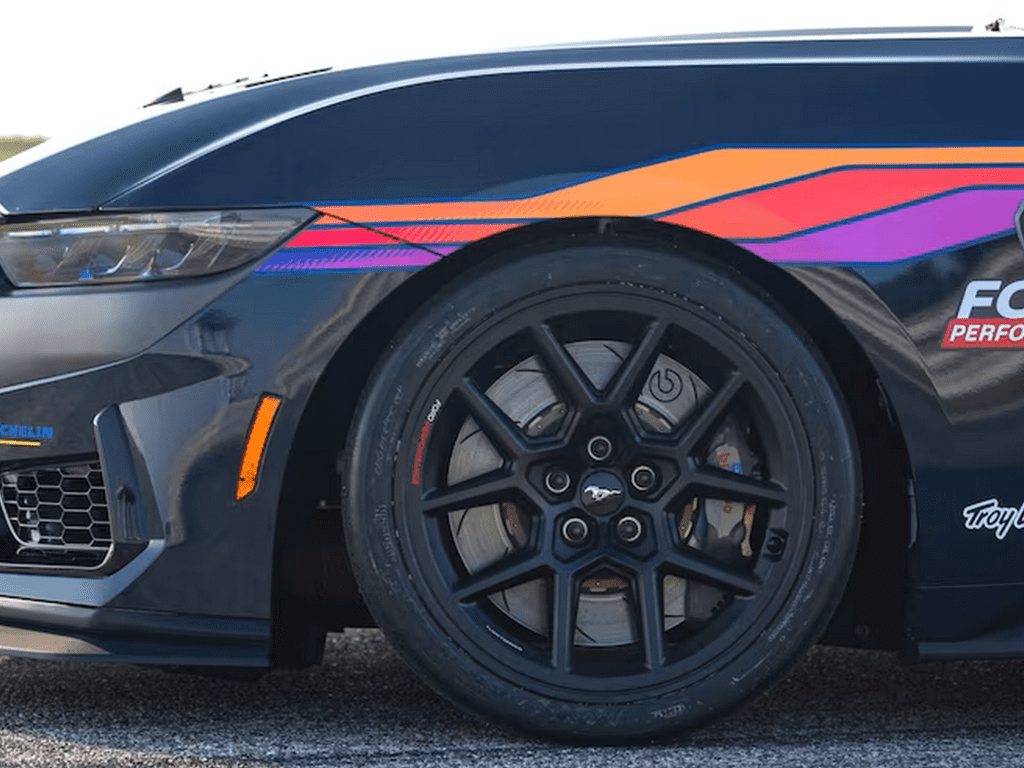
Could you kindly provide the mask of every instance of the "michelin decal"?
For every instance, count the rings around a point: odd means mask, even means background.
[[[0,445],[4,445],[28,447],[39,447],[42,440],[48,440],[54,437],[54,427],[17,424],[0,424]]]

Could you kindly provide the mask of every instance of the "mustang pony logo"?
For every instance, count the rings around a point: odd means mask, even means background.
[[[606,488],[593,484],[584,487],[584,492],[590,495],[592,501],[597,502],[601,502],[612,496],[622,495],[621,489]]]

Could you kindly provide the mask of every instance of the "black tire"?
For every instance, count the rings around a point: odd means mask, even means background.
[[[697,255],[644,244],[594,239],[506,254],[499,264],[466,275],[421,309],[389,347],[367,388],[353,428],[345,483],[347,540],[357,580],[373,616],[406,660],[433,688],[470,713],[535,733],[603,743],[658,737],[721,715],[769,685],[823,630],[847,582],[859,529],[859,477],[852,429],[837,387],[811,342],[768,297],[737,274]]]

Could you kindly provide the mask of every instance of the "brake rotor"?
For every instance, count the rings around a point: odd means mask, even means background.
[[[528,545],[530,515],[513,502],[503,502],[450,511],[449,524],[454,545],[465,569],[472,575]],[[580,584],[575,645],[607,647],[630,644],[637,640],[629,581],[610,571],[601,571]],[[486,391],[486,396],[529,436],[534,437],[556,430],[568,411],[550,384],[540,361],[532,355],[504,373]],[[671,357],[659,354],[633,409],[648,431],[670,433],[711,391],[701,379]],[[750,556],[749,539],[753,508],[713,499],[695,500],[679,515],[679,536],[690,545],[731,561]],[[467,418],[459,430],[449,459],[446,481],[450,487],[500,468],[504,461],[472,418]],[[721,609],[724,592],[671,575],[663,577],[664,626],[667,631],[689,620],[705,620]],[[510,619],[542,637],[549,634],[548,586],[544,578],[537,578],[491,594],[488,600]],[[589,340],[565,344],[566,350],[597,389],[606,387],[632,349],[629,343],[610,340]],[[752,453],[729,419],[713,441],[708,462],[740,473],[752,463]]]

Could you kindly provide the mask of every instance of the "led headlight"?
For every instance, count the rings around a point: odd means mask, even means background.
[[[44,220],[27,223],[0,225],[0,267],[9,279],[19,287],[73,285],[189,277],[223,272],[256,259],[272,250],[311,219],[313,212],[303,208],[161,213],[120,214]]]

